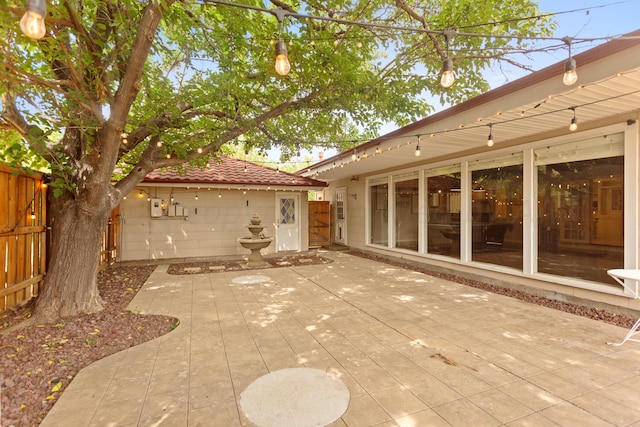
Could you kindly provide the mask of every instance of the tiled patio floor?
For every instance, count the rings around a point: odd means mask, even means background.
[[[321,254],[336,260],[331,264],[235,272],[179,276],[166,274],[167,265],[159,266],[132,302],[133,309],[179,317],[181,325],[168,335],[96,362],[80,372],[40,426],[251,426],[239,403],[241,393],[258,377],[282,368],[312,367],[339,375],[350,391],[349,408],[332,426],[619,426],[640,425],[640,344],[631,342],[619,347],[606,346],[607,341],[622,339],[627,330],[602,323],[343,253],[329,252]],[[242,284],[232,279],[255,274],[269,276],[267,283]]]

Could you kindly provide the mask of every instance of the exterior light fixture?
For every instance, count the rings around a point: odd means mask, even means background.
[[[44,18],[46,14],[46,0],[27,0],[25,6],[26,10],[20,21],[20,28],[27,37],[34,39],[40,39],[45,36],[46,30]]]
[[[576,63],[573,58],[569,58],[565,64],[565,72],[563,76],[563,81],[564,85],[570,86],[576,83],[578,77],[576,70]]]
[[[197,149],[197,153],[200,154],[204,151],[203,150],[202,147],[198,147]]]
[[[443,65],[442,72],[440,81],[441,87],[448,88],[453,85],[454,81],[455,81],[455,77],[453,73],[453,64],[452,59],[448,57],[443,61]]]
[[[487,142],[487,146],[489,147],[491,147],[495,144],[494,143],[492,132],[492,124],[489,124],[490,131],[489,134]]]
[[[572,131],[572,132],[577,130],[578,126],[576,115],[576,107],[571,107],[568,109],[573,110],[573,118],[572,118],[570,123],[569,130]]]
[[[198,200],[198,194],[196,190],[195,199],[196,200]]]
[[[447,55],[443,62],[443,64],[440,82],[442,87],[448,88],[454,84],[455,78],[453,71],[453,62],[449,55],[449,41],[452,36],[457,32],[453,29],[445,29],[443,33],[445,39]]]
[[[563,84],[569,86],[575,84],[578,78],[576,70],[576,64],[575,60],[571,57],[571,45],[573,38],[569,37],[565,37],[561,40],[568,46],[569,52],[569,59],[565,63],[565,71],[563,77]]]
[[[351,155],[351,159],[352,161],[356,161],[357,157],[355,148],[354,147],[353,152]]]
[[[282,76],[286,76],[290,72],[291,66],[289,60],[287,51],[286,44],[281,38],[276,42],[275,47],[276,56],[275,63],[275,69],[278,74]]]
[[[280,36],[281,31],[283,22],[289,12],[281,8],[279,8],[272,12],[276,17],[278,21],[279,25],[278,34],[278,40],[275,45],[276,60],[275,61],[275,69],[278,74],[282,76],[286,76],[289,72],[291,68],[289,60],[287,51],[286,44]]]
[[[162,145],[163,145],[161,140],[159,139],[156,144],[157,147],[162,147]]]
[[[417,158],[418,157],[421,155],[420,144],[420,137],[418,137],[418,140],[414,154]]]

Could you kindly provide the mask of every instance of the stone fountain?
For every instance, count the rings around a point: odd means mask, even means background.
[[[265,227],[261,224],[261,219],[256,212],[250,219],[250,223],[247,227],[251,233],[251,237],[245,238],[239,238],[238,241],[244,248],[251,250],[251,253],[248,257],[247,267],[263,267],[269,265],[267,262],[265,262],[260,250],[269,246],[274,239],[271,237],[261,237],[260,234]]]

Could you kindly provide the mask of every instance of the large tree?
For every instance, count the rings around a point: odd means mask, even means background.
[[[431,112],[425,96],[431,94],[447,102],[460,102],[489,88],[480,71],[494,60],[514,61],[507,54],[513,49],[525,49],[529,36],[547,35],[552,25],[544,19],[523,19],[540,15],[534,0],[348,0],[316,1],[246,0],[244,5],[214,1],[134,0],[49,0],[44,38],[32,41],[20,32],[18,22],[25,9],[22,2],[2,0],[0,4],[0,26],[5,35],[0,43],[2,113],[0,127],[18,132],[28,147],[48,162],[51,176],[51,258],[42,293],[36,303],[36,315],[46,320],[101,309],[102,303],[96,284],[102,232],[110,212],[149,172],[157,168],[202,166],[229,142],[258,147],[280,146],[286,155],[315,144],[329,146],[374,136],[383,121],[404,125]],[[287,44],[292,71],[283,78],[274,71],[274,44],[280,35]],[[449,90],[441,88],[438,76],[445,56],[451,56],[459,79]],[[459,35],[463,33],[491,34],[515,36],[511,38]]]

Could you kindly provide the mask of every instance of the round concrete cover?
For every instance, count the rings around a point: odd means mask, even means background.
[[[240,405],[250,421],[261,427],[271,427],[294,426],[298,427],[325,426],[337,420],[347,409],[350,397],[348,389],[341,380],[321,370],[306,368],[289,368],[272,372],[259,378],[248,386],[246,390],[241,394]]]
[[[233,284],[256,284],[263,283],[271,281],[271,277],[263,275],[249,275],[245,276],[242,276],[232,279]]]

